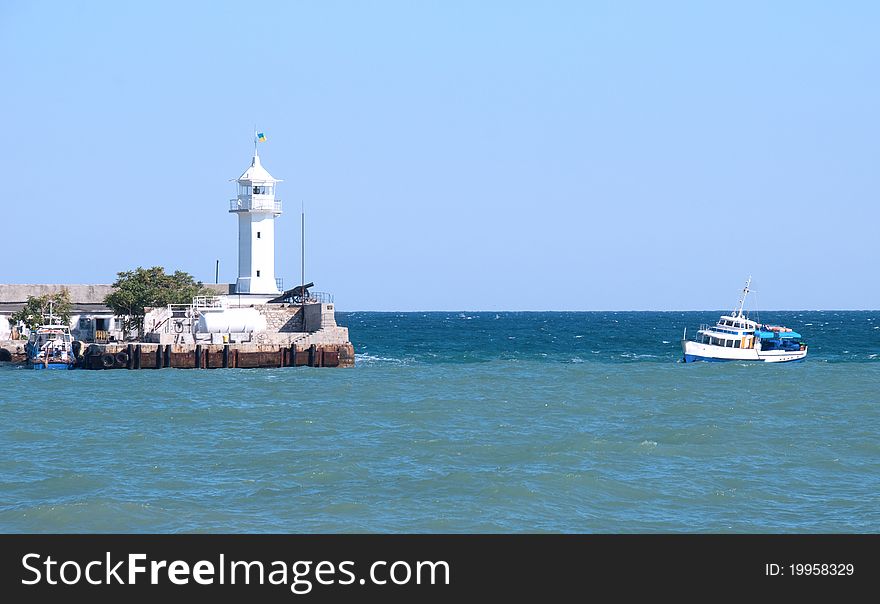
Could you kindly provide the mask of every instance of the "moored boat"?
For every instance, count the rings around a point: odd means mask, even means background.
[[[706,361],[743,361],[788,362],[802,360],[807,354],[808,349],[800,334],[787,327],[773,325],[761,324],[748,318],[744,310],[745,301],[750,289],[751,278],[749,278],[744,288],[736,310],[729,315],[722,315],[714,326],[702,325],[693,340],[688,340],[686,329],[681,343],[685,362]]]
[[[52,313],[52,306],[50,302],[49,322],[32,330],[25,348],[28,366],[34,369],[74,369],[76,358],[74,351],[72,335],[68,326],[57,323]]]

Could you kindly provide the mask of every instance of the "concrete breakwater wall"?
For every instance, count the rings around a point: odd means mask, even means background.
[[[350,343],[338,344],[312,344],[307,347],[271,345],[221,345],[209,344],[183,345],[136,343],[120,344],[90,344],[81,351],[77,363],[77,368],[92,369],[150,369],[173,368],[202,369],[229,368],[260,368],[305,366],[316,367],[354,367],[354,349]],[[0,350],[7,352],[0,360],[15,363],[24,363],[26,358],[19,346],[0,346]]]
[[[303,366],[318,367],[350,367],[354,365],[354,352],[352,344],[313,344],[307,347],[267,345],[216,345],[212,344],[189,346],[134,343],[125,345],[91,345],[83,352],[80,366],[87,369],[150,369],[173,368],[202,369],[229,368],[258,368]]]
[[[25,347],[26,341],[22,340],[0,340],[0,363],[10,363],[14,364],[19,363],[24,363],[26,359]]]

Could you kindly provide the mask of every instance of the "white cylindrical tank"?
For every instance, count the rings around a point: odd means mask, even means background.
[[[200,315],[197,326],[197,333],[244,333],[265,331],[267,326],[265,317],[253,308],[234,308],[232,309],[204,310]]]
[[[0,340],[8,340],[11,336],[11,327],[7,317],[4,315],[0,315]]]

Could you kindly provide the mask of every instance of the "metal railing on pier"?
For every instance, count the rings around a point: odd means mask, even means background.
[[[195,296],[193,300],[192,306],[196,308],[224,308],[226,305],[225,298],[220,296]]]
[[[290,295],[283,298],[284,301],[295,305],[304,304],[302,303],[310,304],[315,303],[330,304],[334,302],[334,297],[331,293],[325,292],[315,292],[306,290],[306,293],[304,297],[298,294]]]
[[[306,298],[306,302],[312,302],[325,303],[329,304],[334,302],[334,298],[333,295],[327,292],[309,292]]]

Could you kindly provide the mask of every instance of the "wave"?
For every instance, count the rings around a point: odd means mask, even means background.
[[[413,364],[415,360],[411,358],[404,358],[388,357],[363,353],[355,353],[355,366],[362,365],[368,366],[375,365],[395,365],[400,366]]]

